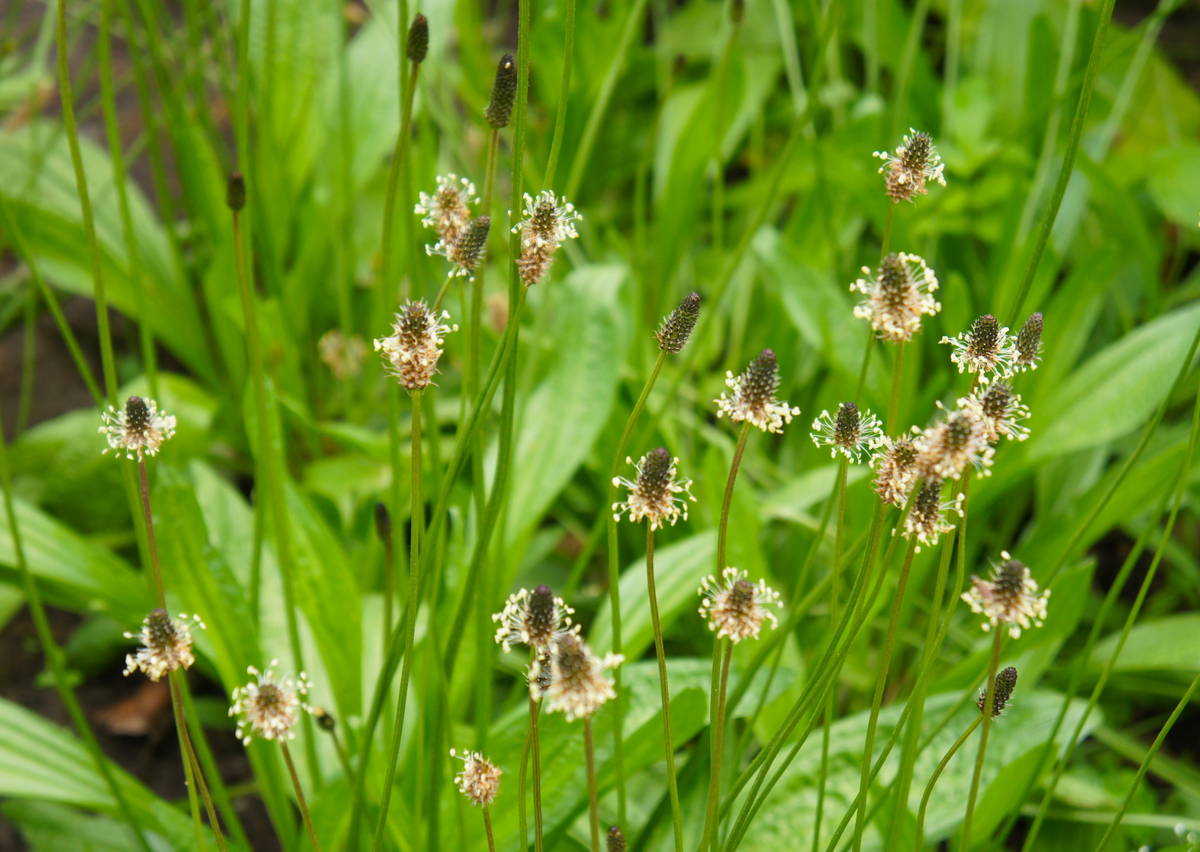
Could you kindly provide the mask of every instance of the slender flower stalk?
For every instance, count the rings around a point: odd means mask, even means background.
[[[923,794],[917,817],[916,842],[913,848],[918,850],[924,848],[924,826],[928,804],[934,788],[950,761],[984,720],[984,716],[981,714],[973,719],[971,723],[946,753],[933,772]]]
[[[304,824],[315,852],[320,852],[320,847],[304,793],[286,740],[281,740],[280,745],[292,782]]]
[[[903,144],[896,149],[894,155],[887,152],[875,152],[875,156],[883,160],[885,164],[878,170],[882,174],[886,171],[886,192],[893,202],[912,201],[914,196],[927,194],[927,181],[934,181],[945,187],[944,167],[929,135],[910,128],[910,134],[904,137]]]
[[[648,597],[650,604],[659,673],[669,793],[671,804],[676,852],[683,852],[682,812],[679,798],[670,714],[670,698],[665,654],[654,574],[655,525],[652,521],[647,527],[647,543],[646,562]],[[594,837],[593,847],[598,849],[598,840]],[[597,830],[594,819],[593,832]]]
[[[592,723],[590,716],[584,719],[585,756],[587,777],[591,841],[591,852],[600,852],[599,837],[599,811]]]
[[[490,817],[489,808],[499,791],[499,781],[502,771],[479,753],[466,751],[460,757],[455,749],[450,749],[450,757],[462,760],[464,764],[462,771],[454,777],[454,781],[460,791],[474,806],[481,806],[489,850],[495,852],[495,845]]]
[[[963,822],[960,849],[969,849],[973,817],[992,719],[1002,707],[997,690],[997,676],[1003,639],[1003,632],[998,630],[994,634],[992,651],[986,683],[986,689],[981,708],[982,716],[982,731]]]

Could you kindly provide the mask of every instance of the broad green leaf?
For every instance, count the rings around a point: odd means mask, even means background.
[[[75,809],[47,802],[18,800],[5,803],[0,809],[6,819],[16,827],[33,852],[55,852],[66,849],[86,850],[86,852],[135,852],[141,848],[128,824],[106,816],[91,816]],[[173,848],[159,836],[149,838],[153,852],[169,852]]]
[[[1098,353],[1065,381],[1047,415],[1045,425],[1036,431],[1026,445],[1030,460],[1043,459],[1099,445],[1123,436],[1142,423],[1162,401],[1200,324],[1200,305],[1192,305],[1176,310],[1140,327]]]
[[[1165,617],[1148,623],[1138,624],[1131,629],[1113,671],[1177,671],[1191,674],[1200,668],[1200,613],[1183,613]],[[1089,670],[1099,672],[1112,656],[1119,640],[1119,633],[1114,633],[1096,645],[1087,663]]]
[[[717,534],[711,529],[657,550],[654,559],[657,596],[663,632],[668,632],[674,621],[687,611],[696,612],[700,601],[697,591],[702,578],[713,572]],[[643,556],[622,572],[620,584],[622,652],[628,659],[638,659],[653,642],[653,634],[648,594],[645,560]],[[607,596],[593,625],[589,640],[595,651],[602,653],[612,648],[611,612]]]
[[[519,417],[520,428],[514,453],[509,518],[511,536],[522,533],[539,519],[590,453],[611,412],[615,397],[620,364],[627,349],[628,324],[623,321],[618,293],[627,271],[621,266],[590,266],[575,270],[561,285],[553,303],[560,313],[552,321],[555,358],[549,374],[533,393]]]
[[[1148,168],[1147,187],[1151,196],[1165,214],[1180,227],[1195,228],[1197,219],[1196,200],[1200,195],[1200,146],[1192,140],[1161,148],[1152,158]]]

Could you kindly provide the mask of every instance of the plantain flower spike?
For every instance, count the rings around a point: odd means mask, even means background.
[[[437,177],[437,189],[433,195],[421,192],[414,213],[422,216],[422,224],[437,231],[439,242],[448,245],[455,244],[471,219],[471,205],[479,203],[474,184],[466,178],[459,178],[455,173]]]
[[[142,462],[145,456],[155,456],[163,443],[175,434],[176,418],[159,412],[156,401],[134,396],[130,396],[123,410],[119,412],[112,406],[102,416],[103,422],[98,432],[105,435],[109,446],[102,453],[114,450],[116,455],[124,452],[127,458]]]
[[[877,445],[869,464],[877,473],[872,486],[883,503],[903,506],[907,500],[917,473],[918,450],[912,440],[906,434],[894,440],[885,436]]]
[[[1041,628],[1046,617],[1050,590],[1045,590],[1039,596],[1039,586],[1031,577],[1030,570],[1019,561],[1012,559],[1009,553],[1001,551],[1003,562],[999,565],[994,565],[989,580],[983,580],[976,576],[971,577],[972,588],[961,595],[962,600],[968,604],[974,613],[984,615],[986,619],[982,627],[985,632],[1000,625],[1007,625],[1010,637],[1016,639],[1032,624]]]
[[[145,617],[139,634],[124,632],[124,638],[140,640],[140,646],[136,653],[127,655],[125,672],[126,676],[139,669],[155,682],[171,671],[190,668],[194,664],[192,628],[206,628],[198,615],[188,616],[182,614],[172,620],[162,608],[155,608]]]
[[[1018,333],[1015,346],[1016,352],[1012,368],[1014,372],[1022,372],[1026,370],[1036,370],[1041,357],[1043,325],[1043,313],[1037,312],[1030,316],[1025,322]]]
[[[690,493],[691,479],[677,478],[678,458],[673,458],[666,448],[659,448],[644,455],[636,465],[637,475],[634,481],[616,476],[612,481],[614,486],[628,488],[629,495],[625,503],[613,503],[614,518],[619,521],[623,513],[628,512],[630,521],[636,523],[647,517],[652,529],[661,529],[668,521],[673,527],[680,517],[687,521],[688,513],[687,502],[697,499]],[[627,457],[626,462],[632,464],[632,459]]]
[[[758,638],[764,622],[769,621],[773,627],[778,627],[778,620],[775,614],[769,610],[770,606],[781,607],[780,594],[772,589],[762,579],[756,585],[748,580],[748,573],[733,567],[728,567],[723,571],[721,581],[710,575],[703,580],[698,592],[703,597],[699,612],[708,622],[709,629],[715,632],[717,639],[728,637],[734,645],[747,638]]]
[[[473,805],[486,807],[492,803],[499,791],[499,781],[502,771],[478,752],[466,751],[459,755],[455,749],[450,749],[450,757],[462,760],[464,765],[462,771],[455,776],[454,781],[460,791]]]
[[[825,446],[831,448],[831,457],[835,458],[839,452],[855,463],[861,462],[863,453],[869,454],[883,437],[879,420],[869,411],[862,414],[854,403],[848,402],[840,405],[835,416],[831,416],[827,410],[822,411],[821,415],[813,421],[811,437],[818,447]]]
[[[233,702],[228,715],[237,718],[237,736],[247,746],[255,734],[266,740],[294,740],[293,728],[299,719],[299,712],[311,710],[304,700],[309,689],[305,673],[301,672],[298,678],[276,677],[273,670],[279,661],[273,660],[264,672],[251,665],[246,671],[256,678],[248,684],[234,689],[232,694]]]
[[[604,673],[624,662],[624,656],[609,654],[603,659],[596,657],[577,635],[570,633],[555,639],[546,658],[539,656],[530,673],[531,694],[536,698],[546,700],[546,712],[563,712],[567,722],[589,717],[606,702],[616,697],[613,681]],[[548,665],[549,677],[545,677],[544,670]]]
[[[527,192],[524,196],[525,215],[512,230],[520,236],[520,254],[516,262],[522,279],[526,286],[531,286],[541,281],[552,264],[554,255],[564,240],[578,238],[574,222],[583,218],[565,198],[557,198],[550,190],[544,190],[534,199]]]
[[[992,715],[993,719],[1003,715],[1011,699],[1017,680],[1017,669],[1010,666],[998,673],[994,682]],[[987,691],[984,687],[977,700],[976,704],[981,714],[986,712]]]
[[[993,373],[1000,375],[1010,375],[1018,352],[1009,336],[1009,329],[1000,325],[999,321],[991,314],[986,314],[975,320],[970,330],[954,338],[943,336],[941,343],[953,346],[951,360],[957,364],[960,373],[967,372],[980,374]]]
[[[542,585],[531,591],[523,588],[517,593],[510,595],[503,610],[492,615],[493,622],[500,625],[495,634],[495,641],[501,645],[507,654],[515,644],[522,644],[535,649],[545,649],[559,636],[569,632],[577,633],[580,627],[572,624],[571,616],[575,610],[565,605],[562,598],[555,597],[548,586]]]
[[[607,836],[607,852],[626,852],[627,846],[625,838],[621,830],[618,826],[614,825],[610,827]]]
[[[457,238],[452,242],[442,239],[432,246],[426,246],[427,255],[439,255],[447,258],[452,263],[450,276],[467,277],[474,281],[474,273],[483,260],[490,226],[490,216],[483,215],[471,220],[460,232]]]
[[[441,355],[445,334],[457,330],[457,325],[452,326],[444,323],[451,316],[444,310],[439,318],[430,310],[422,299],[414,303],[407,301],[395,318],[392,335],[374,341],[374,350],[381,353],[387,364],[387,369],[410,392],[424,389],[431,384]]]
[[[656,334],[660,350],[671,353],[679,353],[686,345],[695,327],[699,314],[701,299],[699,292],[692,292],[664,319]]]
[[[791,407],[787,402],[779,403],[775,401],[775,394],[779,384],[779,372],[775,352],[765,348],[750,364],[743,373],[735,378],[731,371],[727,373],[726,385],[732,390],[732,397],[724,394],[716,401],[718,408],[718,419],[727,413],[733,422],[747,421],[765,432],[782,433],[784,425],[801,413],[799,407]]]
[[[493,129],[498,130],[507,126],[511,116],[517,88],[517,71],[513,56],[506,54],[500,59],[494,82],[490,100],[484,111],[485,119]]]
[[[878,273],[873,273],[869,267],[863,267],[864,278],[860,278],[850,285],[851,292],[857,292],[867,297],[852,310],[855,317],[869,320],[879,339],[896,343],[908,342],[921,328],[921,317],[925,315],[934,316],[941,310],[941,305],[932,294],[938,289],[938,282],[934,273],[919,256],[905,253],[892,253],[883,258]]]
[[[937,544],[941,534],[950,532],[955,526],[946,517],[951,513],[962,515],[962,502],[965,495],[959,494],[954,500],[946,501],[941,500],[942,480],[931,477],[926,479],[917,495],[906,521],[903,535],[910,540],[915,535],[919,543],[914,551],[919,553],[922,545],[933,546]]]
[[[886,192],[894,202],[913,200],[914,196],[927,194],[927,182],[933,180],[945,187],[944,166],[928,134],[910,128],[910,134],[905,136],[902,145],[897,148],[894,155],[884,152],[875,152],[874,155],[884,161],[878,172],[887,172]]]
[[[413,64],[420,64],[427,55],[429,43],[429,30],[427,18],[422,14],[417,14],[414,18],[408,32],[406,43],[406,56]]]

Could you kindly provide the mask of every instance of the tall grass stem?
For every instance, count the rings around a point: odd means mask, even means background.
[[[648,596],[658,664],[662,708],[669,795],[670,795],[676,852],[683,852],[682,813],[679,798],[670,712],[670,697],[666,661],[656,588],[654,567],[655,531],[653,523],[648,520],[646,562]]]

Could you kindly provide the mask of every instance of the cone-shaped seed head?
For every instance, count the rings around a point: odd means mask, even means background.
[[[962,412],[956,411],[947,418],[946,445],[949,450],[956,452],[961,451],[968,446],[972,436],[973,423],[970,417]]]
[[[901,161],[905,169],[918,173],[924,172],[929,162],[930,154],[933,148],[932,139],[928,133],[919,131],[914,133],[907,139]]]
[[[999,566],[993,586],[996,597],[1006,601],[1017,601],[1025,591],[1024,586],[1026,576],[1026,567],[1019,560],[1008,560]]]
[[[607,839],[607,852],[626,852],[627,847],[625,838],[621,830],[618,826],[614,825],[609,828]]]
[[[679,353],[687,343],[698,319],[701,301],[699,293],[691,292],[663,322],[656,335],[661,350],[673,353]]]
[[[418,64],[424,60],[428,52],[429,36],[428,21],[424,15],[418,13],[413,20],[408,33],[406,45],[406,55],[411,62]]]
[[[1020,362],[1030,364],[1036,362],[1043,331],[1043,316],[1040,311],[1030,316],[1021,327],[1017,337],[1016,346]]]
[[[981,409],[984,415],[993,420],[997,420],[1008,416],[1013,396],[1012,390],[1006,383],[997,382],[988,387],[981,400]]]
[[[968,338],[968,351],[973,354],[982,355],[995,353],[998,349],[1000,342],[1000,325],[996,317],[990,314],[985,314],[977,319],[973,324]]]
[[[1018,676],[1016,668],[1010,666],[998,673],[995,679],[994,686],[993,706],[992,717],[998,717],[1002,714],[1011,698],[1014,691]],[[982,714],[986,710],[986,690],[984,690],[977,700],[977,706]]]
[[[529,599],[529,614],[528,627],[530,634],[531,644],[536,647],[541,647],[549,644],[557,629],[556,609],[553,593],[547,585],[540,585],[533,592]]]
[[[772,402],[774,393],[778,383],[778,366],[775,353],[770,349],[764,349],[750,364],[744,373],[743,394],[748,404],[754,407],[764,407]]]
[[[904,263],[896,253],[890,253],[881,261],[880,273],[881,295],[889,307],[895,307],[902,303],[908,287],[908,274]]]
[[[835,438],[840,446],[854,446],[858,444],[861,432],[859,410],[852,401],[839,406],[835,422]]]
[[[454,259],[458,265],[465,269],[474,271],[478,265],[486,245],[490,224],[490,217],[485,215],[472,220],[453,252],[457,255]]]
[[[244,179],[242,175],[239,171],[234,171],[229,177],[227,185],[227,206],[234,212],[239,212],[245,207],[246,201],[246,188]]]
[[[377,533],[380,539],[386,544],[391,544],[392,540],[392,527],[390,515],[386,505],[381,501],[377,501],[375,508],[375,524]]]
[[[673,482],[672,467],[673,458],[667,449],[660,447],[646,455],[639,473],[637,484],[642,493],[646,495],[648,500],[661,500],[670,498],[669,487]]]
[[[506,54],[500,59],[494,82],[491,98],[484,112],[488,124],[495,129],[506,127],[510,120],[517,88],[517,67],[511,54]]]
[[[126,404],[126,426],[130,433],[140,435],[145,433],[150,421],[150,412],[148,406],[142,398],[135,396],[130,396]]]

